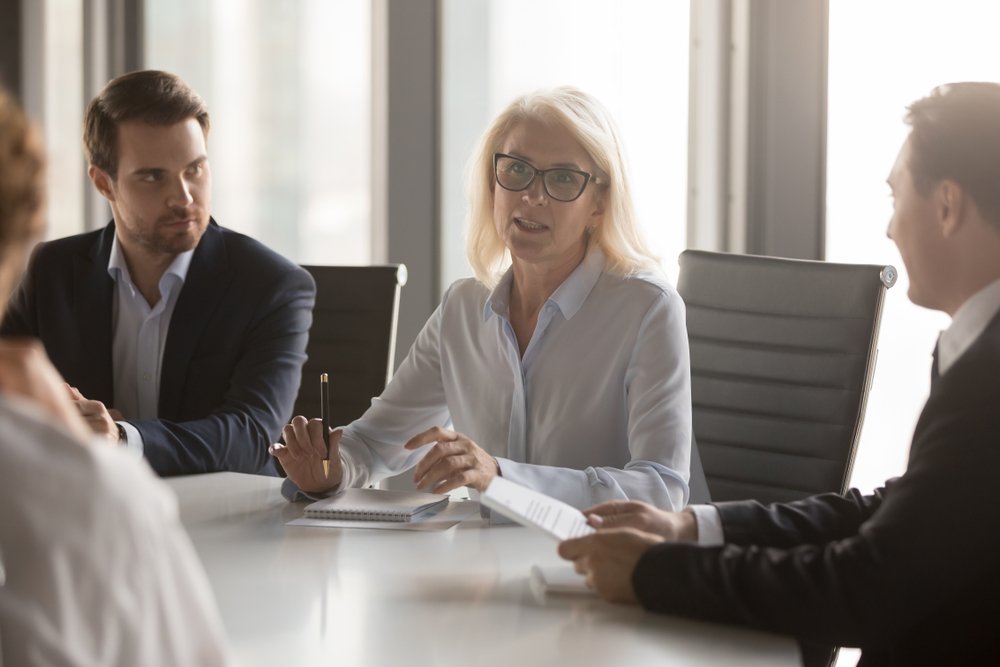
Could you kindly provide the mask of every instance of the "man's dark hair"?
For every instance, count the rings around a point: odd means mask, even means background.
[[[911,126],[909,168],[916,190],[925,195],[933,185],[945,179],[956,181],[970,197],[984,218],[1000,228],[1000,84],[983,82],[966,82],[942,85],[934,89],[930,95],[915,102],[908,109],[906,122]]]
[[[25,242],[39,232],[39,214],[44,202],[44,153],[38,133],[33,129],[23,112],[4,91],[0,88],[0,256],[4,255],[13,244]]]
[[[198,122],[207,138],[210,126],[209,113],[203,99],[182,80],[174,74],[155,70],[144,70],[128,73],[110,81],[90,103],[86,111],[84,127],[84,142],[87,158],[90,164],[103,170],[114,178],[117,174],[118,158],[118,125],[123,122],[135,120],[152,125],[172,125],[193,118]]]

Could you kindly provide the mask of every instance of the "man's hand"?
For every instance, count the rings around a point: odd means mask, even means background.
[[[688,511],[676,512],[668,512],[639,501],[616,501],[602,503],[584,511],[590,524],[596,528],[631,528],[656,535],[667,541],[696,542],[698,538],[697,524],[694,514]]]
[[[468,437],[463,434],[439,427],[434,427],[410,439],[404,446],[407,450],[414,450],[431,443],[436,443],[425,455],[415,467],[414,480],[418,489],[424,489],[436,493],[444,493],[465,486],[484,491],[492,479],[500,474],[498,462]]]
[[[66,384],[70,397],[75,403],[79,413],[93,433],[104,437],[115,444],[121,444],[118,427],[110,412],[101,401],[86,399],[76,388]]]
[[[338,486],[342,482],[343,470],[339,450],[340,430],[330,432],[329,475],[325,471],[323,463],[327,453],[323,437],[323,420],[316,418],[309,420],[302,416],[296,416],[283,428],[282,435],[285,443],[276,443],[269,448],[269,452],[278,459],[286,473],[299,489],[307,493],[324,493]]]
[[[632,583],[632,574],[641,556],[654,545],[663,541],[659,536],[633,529],[620,529],[602,530],[583,537],[563,541],[558,548],[559,555],[565,559],[573,561],[575,570],[585,576],[587,585],[608,601],[623,603],[636,603],[637,599]]]
[[[0,392],[25,399],[33,403],[70,432],[83,441],[92,440],[91,432],[66,394],[63,380],[47,357],[40,343],[26,339],[2,339],[0,343]]]

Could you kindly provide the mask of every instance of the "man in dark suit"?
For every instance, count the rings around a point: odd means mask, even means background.
[[[114,219],[104,229],[40,244],[3,320],[2,335],[37,336],[66,381],[81,413],[94,431],[141,453],[160,475],[172,475],[219,471],[272,472],[268,450],[289,418],[298,391],[316,286],[307,272],[250,238],[218,226],[211,218],[211,174],[206,147],[210,116],[201,98],[175,75],[156,71],[139,71],[112,80],[87,108],[85,139],[92,184],[109,201]]]
[[[808,643],[862,647],[863,665],[1000,665],[1000,506],[995,478],[1000,467],[1000,84],[970,83],[943,86],[910,107],[907,120],[912,128],[889,178],[895,205],[888,233],[898,247],[910,278],[909,298],[916,304],[946,312],[954,319],[937,346],[931,391],[915,429],[906,473],[873,493],[824,494],[788,504],[722,503],[667,513],[639,503],[613,503],[591,508],[592,523],[603,528],[593,535],[560,544],[560,551],[605,599],[639,603],[654,611],[738,624],[793,635]]]

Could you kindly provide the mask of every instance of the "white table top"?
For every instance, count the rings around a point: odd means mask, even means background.
[[[303,504],[290,504],[279,495],[279,479],[230,473],[168,479],[180,500],[181,515],[210,578],[236,658],[245,667],[272,667],[288,665],[387,666],[474,666],[521,667],[563,665],[639,666],[644,665],[766,666],[799,665],[796,643],[788,638],[648,613],[639,608],[610,604],[589,596],[549,596],[536,592],[528,581],[531,565],[559,565],[555,541],[520,526],[486,526],[477,518],[444,532],[288,527],[285,522],[301,515]]]

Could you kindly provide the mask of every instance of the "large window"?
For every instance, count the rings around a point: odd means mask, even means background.
[[[178,73],[206,99],[212,118],[209,152],[214,180],[213,214],[220,224],[247,233],[297,262],[307,264],[358,264],[371,262],[370,183],[371,119],[370,3],[366,0],[298,0],[290,3],[267,0],[174,0],[146,3],[145,66]]]
[[[42,0],[41,2],[24,4],[24,28],[22,35],[25,41],[24,99],[28,112],[41,127],[45,141],[48,160],[47,238],[57,238],[84,231],[84,188],[88,187],[82,146],[83,98],[83,72],[80,64],[83,59],[83,12],[80,0]]]
[[[895,264],[900,270],[900,281],[889,292],[884,312],[875,379],[853,481],[860,489],[871,489],[904,470],[913,427],[929,388],[930,355],[939,332],[949,324],[946,316],[913,306],[906,297],[908,283],[899,255],[885,233],[891,213],[891,201],[885,180],[908,130],[903,121],[906,105],[923,96],[940,83],[964,80],[1000,80],[1000,61],[996,59],[995,33],[1000,7],[976,0],[950,0],[946,2],[914,2],[910,0],[846,1],[830,2],[827,224],[827,254],[829,260]]]
[[[442,50],[442,289],[455,279],[470,274],[464,251],[466,202],[463,171],[475,142],[495,115],[516,96],[542,86],[575,85],[598,97],[609,108],[622,131],[628,153],[637,212],[645,238],[672,278],[676,276],[676,257],[686,244],[687,132],[689,42],[689,3],[657,0],[633,0],[610,7],[604,0],[443,0],[442,5],[443,27]]]

